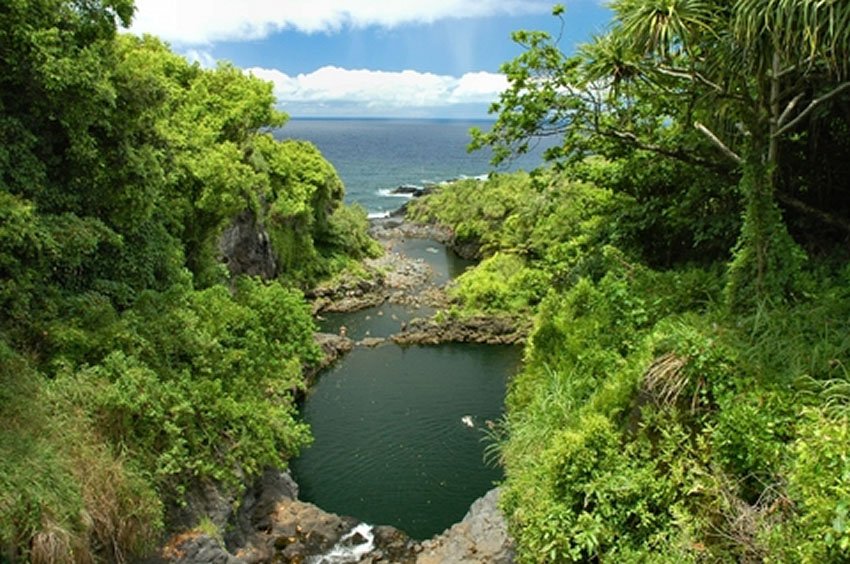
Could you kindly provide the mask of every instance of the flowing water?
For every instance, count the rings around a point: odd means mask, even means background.
[[[301,488],[301,498],[332,512],[353,516],[365,522],[394,525],[419,540],[441,532],[462,518],[472,502],[491,488],[501,477],[501,469],[484,463],[485,436],[490,424],[501,417],[507,380],[518,368],[521,351],[516,347],[465,344],[401,347],[388,342],[375,348],[357,348],[321,376],[303,404],[302,416],[311,426],[315,441],[293,464],[293,473]],[[343,323],[352,338],[385,337],[399,330],[403,322],[432,312],[388,304],[359,312],[325,316],[324,329],[334,331]],[[441,283],[467,266],[433,241],[405,240],[405,252],[423,259],[435,268],[435,280]]]
[[[388,343],[373,349],[358,348],[324,373],[303,404],[302,416],[312,427],[315,443],[293,462],[293,472],[301,487],[301,497],[328,510],[372,523],[393,525],[422,540],[438,533],[462,518],[472,501],[484,494],[501,475],[500,470],[483,463],[487,423],[500,417],[507,379],[515,372],[520,360],[520,348],[457,344],[404,348]],[[346,201],[362,205],[372,216],[380,216],[400,206],[407,197],[390,194],[393,188],[406,184],[423,185],[465,176],[472,177],[490,173],[489,151],[466,153],[471,125],[487,129],[490,123],[437,120],[292,120],[275,134],[279,137],[311,140],[335,166],[346,186]],[[321,330],[336,332],[344,325],[350,338],[389,337],[413,317],[429,317],[434,311],[389,304],[355,313],[322,315]],[[411,239],[395,242],[394,250],[427,262],[434,269],[433,284],[443,285],[469,265],[432,241]],[[508,164],[508,169],[531,169],[540,165],[540,155],[547,145],[542,144],[526,155]]]

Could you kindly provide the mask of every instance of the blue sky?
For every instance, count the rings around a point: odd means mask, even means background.
[[[273,82],[280,106],[294,117],[486,117],[486,109],[507,84],[498,67],[521,52],[510,39],[511,30],[542,29],[557,35],[560,23],[550,15],[553,2],[534,0],[137,0],[137,13],[131,32],[152,33],[170,42],[175,50],[209,67],[224,59],[251,73]],[[561,45],[567,51],[604,29],[611,15],[599,0],[566,0],[566,24]]]

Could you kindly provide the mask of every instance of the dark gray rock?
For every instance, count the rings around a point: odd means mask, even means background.
[[[205,517],[217,527],[223,529],[231,518],[233,514],[233,502],[237,492],[222,485],[206,480],[197,483],[186,492],[180,505],[176,504],[168,508],[166,519],[170,530],[178,531],[191,529],[197,525],[201,517]]]
[[[482,257],[482,243],[476,239],[460,239],[453,237],[448,243],[449,248],[460,257],[467,260],[480,260]]]
[[[375,551],[373,551],[372,556],[378,559],[399,564],[411,564],[416,561],[415,550],[416,543],[409,538],[404,532],[390,526],[378,526],[373,528]]]
[[[264,226],[259,223],[255,213],[250,210],[246,210],[235,218],[230,226],[223,232],[219,241],[219,251],[221,259],[226,265],[231,275],[235,277],[242,274],[260,277],[267,280],[275,277],[277,273],[277,264],[269,236]]]
[[[498,316],[476,316],[468,318],[449,318],[439,321],[433,319],[414,319],[403,331],[392,336],[393,341],[401,345],[424,344],[436,344],[448,342],[465,342],[495,344],[518,344],[524,342],[530,330],[529,321],[518,318]]]
[[[185,535],[174,538],[165,549],[163,555],[166,562],[177,564],[244,564],[245,561],[230,554],[218,540],[203,534]]]
[[[475,564],[479,563],[500,564],[510,564],[514,562],[515,555],[514,544],[507,531],[507,524],[498,506],[500,491],[495,488],[474,502],[463,520],[435,538],[422,543],[422,552],[417,556],[416,564],[440,564],[450,562],[454,564]]]
[[[275,511],[278,503],[282,500],[294,500],[298,498],[299,488],[288,472],[283,472],[278,469],[267,469],[244,494],[238,510],[231,520],[228,533],[225,538],[226,546],[234,550],[238,547],[244,546],[257,531],[270,531],[273,527],[270,517]]]
[[[419,197],[425,194],[425,188],[420,186],[414,185],[402,185],[397,187],[390,191],[390,194],[397,195],[408,195],[414,197]]]

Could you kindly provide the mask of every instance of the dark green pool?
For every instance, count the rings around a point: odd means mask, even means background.
[[[329,511],[352,516],[369,523],[394,525],[417,539],[428,538],[460,520],[474,500],[484,494],[502,476],[499,469],[483,464],[484,434],[488,421],[495,421],[501,415],[507,377],[515,371],[520,357],[519,348],[463,344],[402,348],[390,343],[374,349],[355,349],[339,365],[323,375],[303,406],[303,417],[311,425],[315,441],[293,464],[294,475],[301,488],[301,497]],[[461,420],[471,416],[473,428]]]

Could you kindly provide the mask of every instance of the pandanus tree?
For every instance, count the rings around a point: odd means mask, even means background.
[[[490,110],[499,116],[491,132],[475,132],[473,146],[494,145],[496,160],[527,149],[532,138],[548,135],[564,135],[564,144],[550,155],[562,158],[579,157],[589,151],[604,152],[613,146],[642,149],[699,166],[728,169],[738,175],[745,208],[744,220],[729,270],[728,299],[732,307],[745,307],[757,301],[787,297],[792,291],[803,254],[789,235],[777,203],[776,180],[784,143],[819,120],[830,119],[830,105],[850,95],[850,2],[842,0],[615,0],[611,5],[615,15],[611,29],[567,58],[559,48],[558,39],[542,32],[518,32],[513,36],[527,51],[502,67],[511,84]],[[557,6],[553,13],[566,24],[563,7]]]

